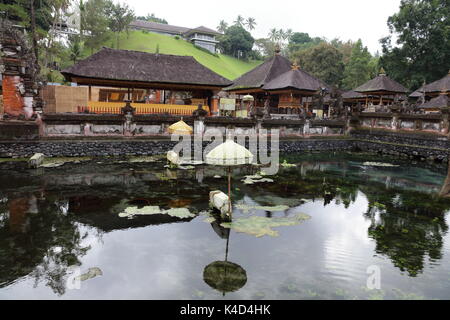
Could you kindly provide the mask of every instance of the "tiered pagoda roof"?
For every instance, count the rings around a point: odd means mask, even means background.
[[[399,83],[393,80],[386,75],[382,69],[382,71],[379,76],[378,76],[355,89],[353,91],[366,94],[385,95],[399,94],[401,93],[405,94],[409,90]]]
[[[284,57],[279,54],[275,54],[273,57],[240,77],[234,80],[232,85],[224,89],[226,91],[241,91],[239,90],[255,91],[262,90],[262,87],[274,79],[286,72],[291,71],[291,63],[288,59]]]

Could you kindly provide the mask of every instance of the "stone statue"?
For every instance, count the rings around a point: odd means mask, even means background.
[[[264,105],[264,118],[270,118],[270,99],[269,97],[265,100]]]

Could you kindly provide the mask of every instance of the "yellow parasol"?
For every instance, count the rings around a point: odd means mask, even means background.
[[[170,126],[169,126],[168,130],[170,134],[189,135],[193,133],[193,128],[191,127],[182,120],[180,120],[180,121]]]

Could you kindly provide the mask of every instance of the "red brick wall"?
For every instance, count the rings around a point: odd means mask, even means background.
[[[20,82],[20,76],[10,76],[4,75],[2,84],[3,88],[3,101],[4,113],[14,116],[18,116],[25,113],[23,109],[24,105],[23,99],[20,93],[17,88],[17,86]]]

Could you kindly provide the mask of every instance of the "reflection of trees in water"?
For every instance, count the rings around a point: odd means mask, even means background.
[[[268,191],[288,197],[301,197],[313,199],[323,198],[325,206],[335,200],[336,204],[344,204],[346,208],[356,201],[358,191],[362,191],[368,198],[370,208],[364,215],[373,222],[368,231],[370,237],[376,240],[376,251],[390,258],[400,270],[408,272],[411,276],[415,276],[423,271],[426,257],[437,261],[442,258],[443,237],[449,231],[445,219],[445,214],[450,208],[450,199],[445,199],[436,195],[401,189],[387,188],[386,184],[374,181],[368,182],[364,177],[352,174],[340,175],[322,168],[316,170],[311,169],[299,176],[301,170],[286,170],[280,173],[276,185],[263,186]]]
[[[364,191],[369,201],[369,208],[365,215],[371,222],[368,232],[369,236],[376,241],[376,252],[390,258],[396,267],[414,277],[423,272],[426,256],[433,260],[442,259],[443,238],[449,229],[445,219],[445,213],[450,207],[450,201],[438,197],[415,192],[388,190],[377,191],[376,187],[364,186]]]
[[[276,179],[276,184],[256,185],[251,187],[254,189],[260,189],[266,192],[268,191],[286,198],[294,197],[292,198],[319,199],[323,199],[325,206],[336,200],[337,204],[343,203],[347,207],[356,200],[358,192],[358,184],[344,176],[338,176],[332,173],[320,169],[316,171],[308,171],[306,175],[301,176],[301,170],[297,168],[295,169],[280,171]]]
[[[88,235],[80,230],[80,225],[75,222],[72,217],[61,212],[51,199],[39,200],[32,195],[16,197],[9,200],[0,225],[0,243],[2,243],[0,250],[0,287],[4,287],[29,274],[35,278],[35,285],[42,281],[46,281],[46,285],[50,287],[56,294],[64,295],[68,268],[80,265],[80,257],[84,256],[91,247],[83,247],[81,242]]]

